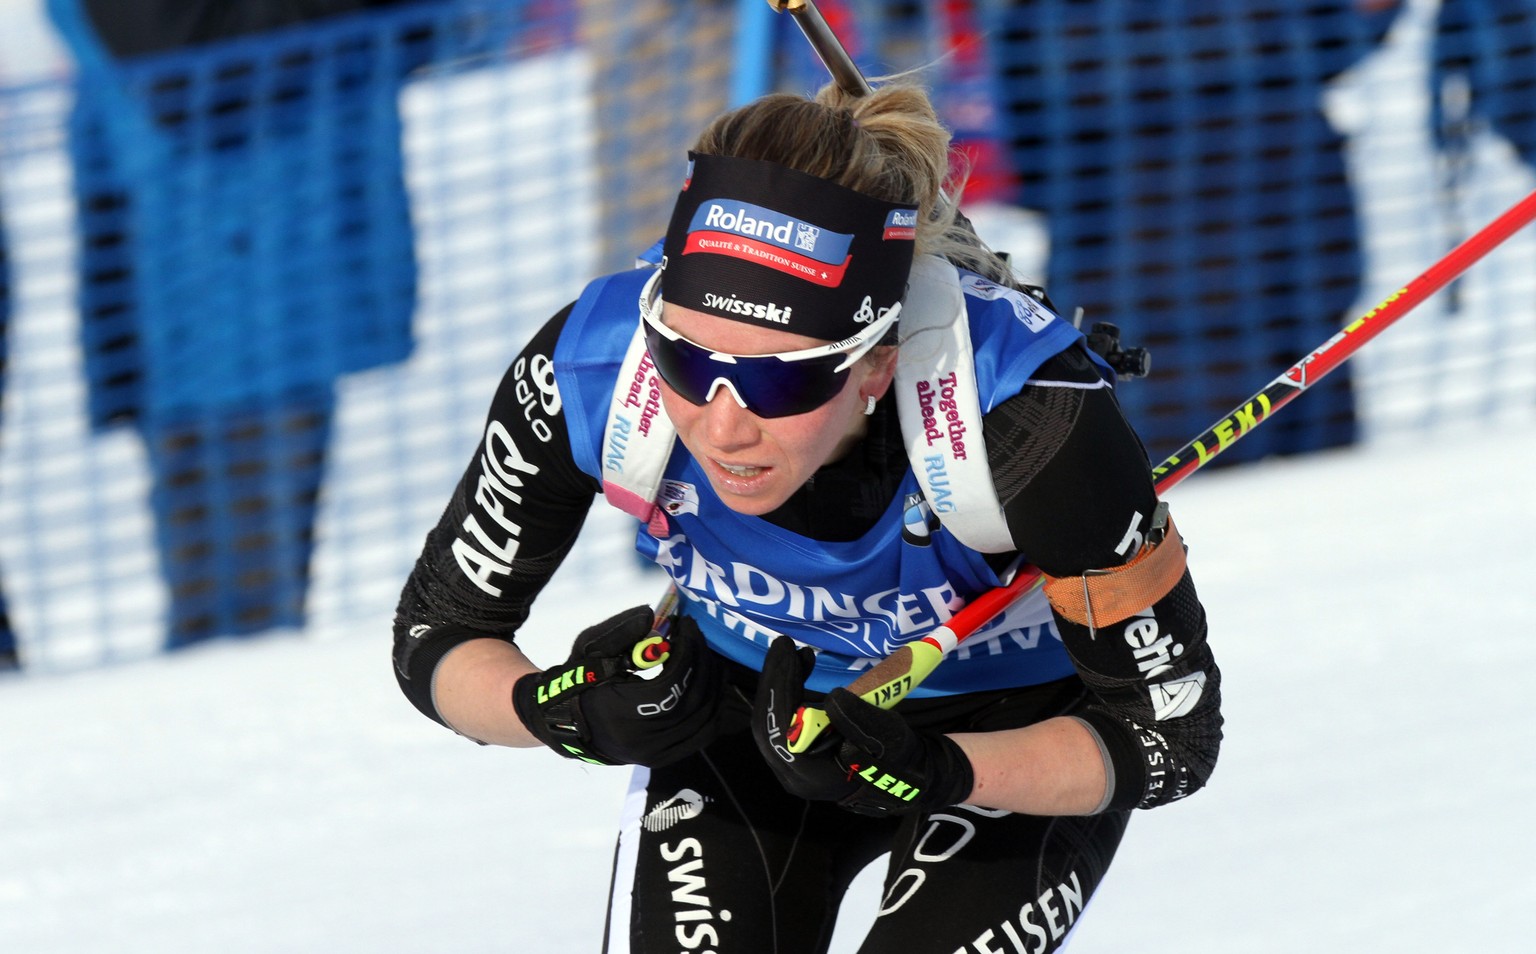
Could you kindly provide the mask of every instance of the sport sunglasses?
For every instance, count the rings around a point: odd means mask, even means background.
[[[661,273],[659,269],[646,283],[640,294],[640,309],[648,350],[662,380],[689,403],[702,406],[710,401],[718,388],[724,385],[741,407],[762,418],[776,418],[806,413],[827,403],[843,389],[849,368],[878,343],[900,314],[899,301],[856,336],[823,346],[769,355],[741,355],[711,350],[689,340],[661,322],[662,302],[659,294]]]

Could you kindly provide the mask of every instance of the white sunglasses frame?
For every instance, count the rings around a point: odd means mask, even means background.
[[[839,354],[847,352],[845,359],[834,369],[834,374],[846,370],[877,345],[886,332],[898,319],[901,309],[901,302],[897,302],[859,333],[843,340],[811,348],[779,353],[744,355],[718,351],[695,342],[664,324],[661,319],[662,300],[658,293],[663,270],[657,269],[644,285],[639,295],[639,312],[642,323],[652,327],[668,340],[681,341],[710,354],[712,360],[733,364],[740,359],[774,358],[785,363]],[[710,390],[711,396],[721,381],[717,380]]]

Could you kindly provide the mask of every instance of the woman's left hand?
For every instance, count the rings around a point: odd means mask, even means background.
[[[756,696],[752,730],[761,753],[786,790],[804,799],[834,801],[850,811],[872,815],[909,814],[957,804],[970,795],[974,780],[970,762],[957,744],[945,736],[913,730],[899,714],[875,707],[842,688],[834,689],[822,703],[832,722],[832,734],[805,754],[789,752],[787,734],[804,697],[804,682],[814,664],[814,651],[797,647],[789,637],[780,637],[769,649]]]

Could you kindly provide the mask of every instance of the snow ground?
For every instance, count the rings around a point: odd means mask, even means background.
[[[1227,742],[1213,785],[1187,802],[1137,816],[1112,874],[1080,924],[1073,953],[1174,948],[1181,954],[1358,950],[1520,952],[1536,932],[1536,820],[1536,726],[1528,703],[1536,688],[1531,540],[1536,538],[1536,426],[1428,438],[1196,476],[1171,493],[1209,616],[1225,683]],[[389,671],[387,632],[360,632],[330,640],[268,638],[66,676],[4,678],[0,691],[0,947],[18,954],[193,951],[245,954],[323,951],[558,954],[598,950],[611,837],[626,772],[578,766],[544,753],[476,748],[424,720],[400,696]],[[544,656],[602,613],[658,595],[649,580],[604,587],[590,605],[540,606],[531,639]],[[855,884],[835,951],[849,954],[879,890],[871,876]]]

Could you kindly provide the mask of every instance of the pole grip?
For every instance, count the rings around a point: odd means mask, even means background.
[[[885,710],[893,707],[925,680],[955,646],[996,617],[1024,594],[1036,588],[1042,581],[1040,570],[1025,565],[1007,584],[982,593],[961,609],[946,623],[922,638],[899,648],[854,680],[847,689],[866,701]],[[788,749],[795,754],[807,751],[831,724],[823,709],[803,705],[792,718]]]

